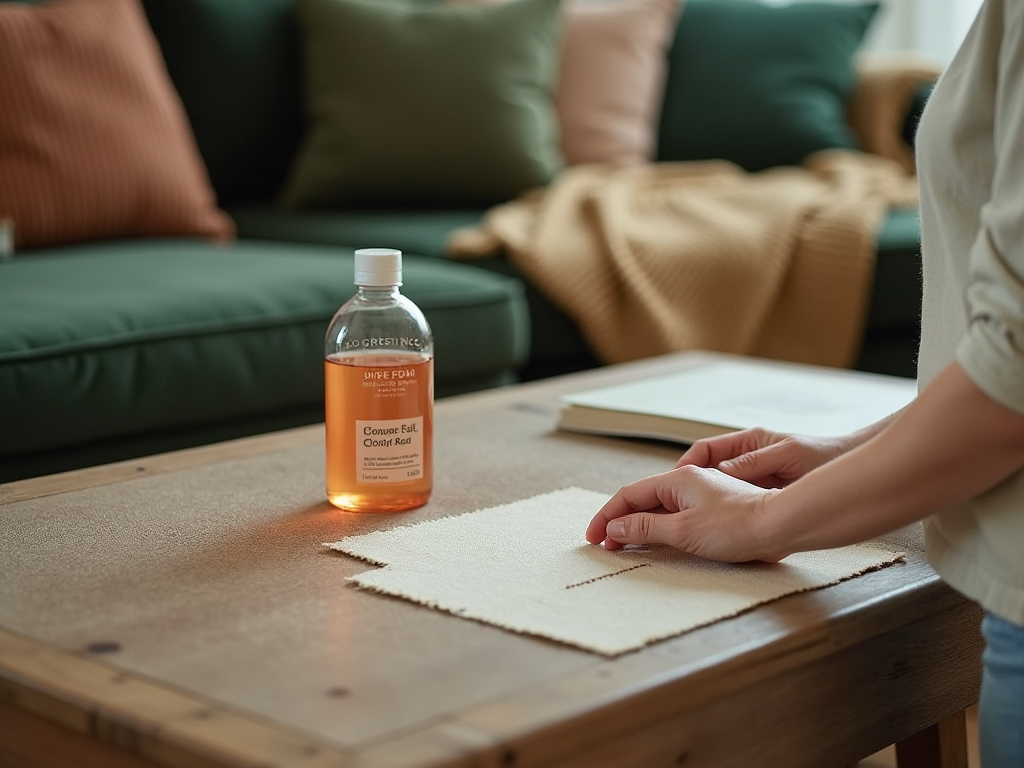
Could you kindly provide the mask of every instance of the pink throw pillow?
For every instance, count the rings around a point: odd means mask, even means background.
[[[571,0],[567,6],[560,72],[556,103],[563,155],[567,164],[598,163],[633,165],[649,161],[654,157],[658,122],[667,68],[667,54],[672,41],[682,4],[681,0]],[[507,0],[449,0],[465,4],[502,2]]]

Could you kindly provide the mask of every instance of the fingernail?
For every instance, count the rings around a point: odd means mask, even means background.
[[[721,469],[728,469],[733,467],[735,463],[733,460],[726,460],[719,463],[718,468]]]
[[[626,533],[626,525],[624,521],[620,520],[613,520],[607,525],[606,532],[610,538],[615,539],[625,537]]]

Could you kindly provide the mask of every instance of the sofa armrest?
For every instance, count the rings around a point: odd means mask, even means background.
[[[932,86],[941,72],[941,67],[933,62],[910,54],[902,55],[863,54],[857,61],[857,82],[848,107],[848,120],[862,150],[894,160],[909,173],[915,173],[913,138],[921,111]]]

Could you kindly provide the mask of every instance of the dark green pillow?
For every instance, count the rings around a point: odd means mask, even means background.
[[[558,70],[561,23],[560,0],[529,0],[481,6],[445,5],[375,0],[296,0],[305,47],[308,131],[281,199],[291,209],[360,205],[486,205],[506,200],[531,187],[546,184],[561,167],[553,93]]]
[[[813,151],[830,148],[857,148],[856,140],[846,122],[846,106],[854,85],[853,58],[878,7],[877,3],[840,4],[813,2],[775,6],[752,0],[687,0],[673,43],[659,129],[658,159],[665,161],[726,159],[752,171],[780,165],[797,165]]]
[[[271,201],[278,196],[302,137],[301,60],[297,20],[291,0],[142,0],[146,13],[159,43],[171,77],[181,97],[221,205],[247,201]]]

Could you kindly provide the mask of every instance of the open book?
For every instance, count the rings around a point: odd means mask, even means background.
[[[916,396],[915,380],[847,370],[738,357],[709,355],[705,361],[677,373],[585,391],[563,397],[557,427],[570,431],[652,438],[688,443],[698,439],[756,426],[782,432],[825,436],[846,434],[868,426],[905,406]]]

